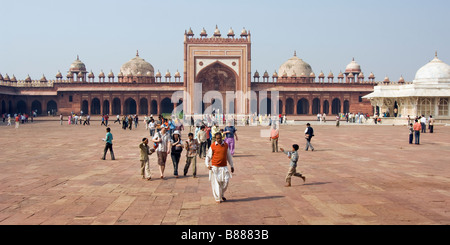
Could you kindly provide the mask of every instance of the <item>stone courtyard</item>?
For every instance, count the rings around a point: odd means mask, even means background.
[[[116,160],[111,162],[108,152],[106,161],[100,160],[104,145],[105,127],[100,125],[100,121],[93,121],[90,126],[62,125],[52,118],[43,117],[35,119],[34,123],[21,124],[19,129],[0,123],[0,224],[29,225],[88,225],[93,224],[196,225],[415,225],[450,224],[450,127],[442,125],[435,126],[435,133],[421,134],[421,145],[408,145],[408,131],[406,126],[341,124],[338,129],[332,121],[322,125],[312,121],[316,137],[311,141],[316,151],[304,151],[304,125],[281,125],[279,146],[288,149],[296,142],[300,145],[300,159],[298,168],[306,177],[306,184],[299,178],[293,178],[293,187],[284,187],[284,179],[289,166],[289,160],[284,154],[271,152],[271,145],[268,138],[260,137],[264,126],[248,127],[239,126],[237,131],[239,138],[234,159],[235,171],[226,195],[227,201],[217,205],[213,198],[204,159],[198,159],[198,178],[192,178],[192,171],[186,177],[174,178],[172,162],[169,156],[166,166],[166,179],[160,180],[155,153],[150,159],[153,177],[152,181],[141,180],[138,145],[143,137],[150,136],[141,123],[137,129],[123,130],[119,124],[110,123]],[[180,162],[179,171],[185,166],[185,150]],[[185,128],[182,139],[186,139],[189,127]]]

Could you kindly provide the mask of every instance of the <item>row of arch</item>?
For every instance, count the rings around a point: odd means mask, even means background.
[[[16,113],[23,114],[27,114],[31,112],[35,112],[39,115],[43,114],[47,114],[49,112],[52,114],[57,113],[58,109],[57,103],[53,100],[48,101],[45,106],[44,108],[40,100],[33,100],[31,104],[31,108],[28,108],[28,107],[27,103],[23,100],[18,100],[14,105],[12,101],[10,99],[7,103],[5,100],[2,100],[1,105],[1,114],[7,113],[11,114]]]
[[[82,100],[81,109],[85,114],[98,115],[102,114],[119,115],[123,114],[127,115],[134,114],[146,115],[151,114],[172,113],[174,107],[171,99],[166,97],[158,104],[158,100],[152,99],[150,105],[148,98],[142,98],[137,101],[135,99],[131,98],[126,99],[123,103],[119,98],[115,98],[111,100],[106,99],[102,102],[97,98],[93,98],[90,102],[90,104],[88,100]],[[181,102],[183,101],[179,101],[178,106]]]
[[[140,98],[138,102],[132,98],[126,99],[123,104],[119,98],[115,98],[111,101],[106,99],[101,102],[99,98],[94,98],[90,101],[86,100],[82,100],[81,107],[81,111],[86,114],[98,115],[103,114],[109,114],[113,115],[122,114],[136,114],[145,115],[149,114],[172,113],[176,106],[182,104],[182,99],[174,106],[170,98],[166,97],[159,102],[155,99],[152,99],[150,105],[148,98]],[[349,112],[349,101],[345,99],[341,108],[341,100],[335,97],[331,102],[331,109],[329,100],[325,100],[321,103],[320,99],[316,98],[312,100],[312,106],[310,106],[310,101],[304,98],[295,101],[291,98],[287,98],[284,106],[282,100],[279,100],[279,109],[278,113],[283,113],[289,115],[306,115],[310,114],[314,115],[319,113],[332,114],[345,113]],[[29,109],[27,103],[22,100],[17,101],[14,109],[12,100],[7,101],[2,100],[1,105],[1,113],[29,113],[32,111],[36,111],[38,115],[50,113],[53,114],[58,111],[57,103],[53,100],[47,101],[45,109],[39,100],[33,100]],[[251,112],[272,114],[272,102],[270,98],[264,98],[259,106],[256,105],[256,101],[252,101]],[[261,110],[263,106],[267,106],[265,110]],[[205,109],[205,103],[202,108]]]
[[[331,109],[330,107],[330,103],[328,100],[324,100],[322,104],[319,98],[312,99],[312,106],[310,106],[310,102],[307,98],[302,98],[296,101],[291,98],[286,98],[284,106],[282,100],[279,100],[279,113],[290,115],[315,115],[321,113],[330,114],[346,113],[350,112],[350,104],[348,100],[344,100],[343,107],[339,98],[334,98],[331,102]],[[268,114],[272,114],[272,107],[270,106],[272,102],[270,98],[266,98],[262,100],[258,113],[261,113],[261,106],[267,105],[267,110],[264,111]]]

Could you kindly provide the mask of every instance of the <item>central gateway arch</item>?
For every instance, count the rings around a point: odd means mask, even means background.
[[[213,37],[209,38],[204,37],[196,38],[189,34],[185,34],[184,47],[184,82],[183,109],[186,115],[190,115],[217,112],[221,113],[244,114],[248,114],[250,110],[251,82],[251,49],[250,34],[241,35],[241,37],[236,38],[232,35],[225,38],[220,37],[220,34],[215,33]]]

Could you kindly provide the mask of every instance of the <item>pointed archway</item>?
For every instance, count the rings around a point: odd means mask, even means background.
[[[202,84],[202,100],[205,98],[205,94],[207,94],[207,101],[202,101],[203,107],[202,112],[211,104],[214,99],[215,107],[221,104],[223,112],[230,112],[234,113],[236,106],[236,99],[232,99],[228,102],[226,97],[227,91],[237,92],[236,86],[237,74],[230,68],[226,65],[218,61],[201,70],[197,76],[196,82]]]

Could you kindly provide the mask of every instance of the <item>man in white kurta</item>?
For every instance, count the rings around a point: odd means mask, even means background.
[[[209,170],[209,178],[211,182],[212,190],[216,203],[220,203],[222,201],[226,201],[226,198],[224,197],[224,193],[227,189],[229,181],[229,179],[233,176],[231,175],[234,171],[233,162],[227,143],[223,142],[222,135],[220,132],[215,134],[215,142],[211,146],[208,151],[205,159],[205,163]],[[227,161],[230,165],[231,169],[230,173],[227,166]]]

